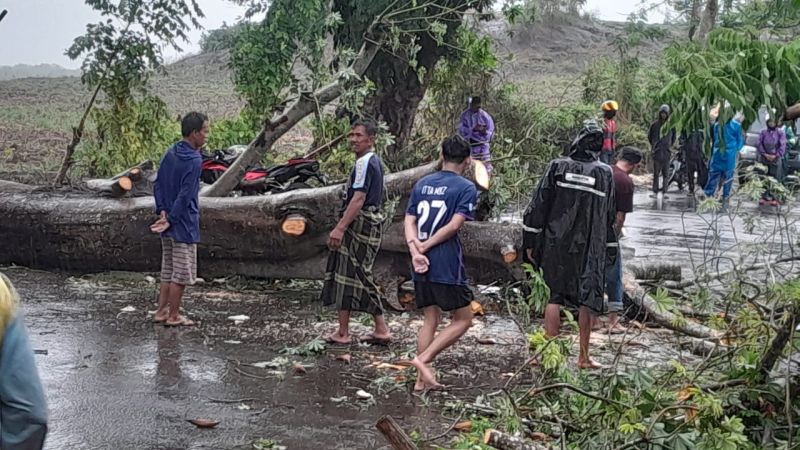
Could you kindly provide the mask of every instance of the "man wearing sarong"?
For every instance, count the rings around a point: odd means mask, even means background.
[[[361,340],[368,343],[387,344],[391,337],[383,315],[383,297],[373,279],[372,268],[381,244],[383,217],[381,210],[384,196],[384,174],[380,158],[373,151],[378,128],[373,121],[364,120],[355,122],[351,129],[349,140],[357,159],[348,181],[341,218],[329,235],[328,246],[330,250],[321,298],[325,306],[335,305],[338,310],[339,329],[325,340],[330,343],[350,344],[349,323],[351,311],[365,312],[373,315],[375,327],[373,333]]]
[[[471,98],[469,104],[469,108],[461,113],[458,133],[470,143],[471,149],[471,158],[483,162],[490,174],[492,170],[490,147],[490,142],[494,136],[495,127],[493,119],[486,111],[481,108],[481,98],[476,96]]]

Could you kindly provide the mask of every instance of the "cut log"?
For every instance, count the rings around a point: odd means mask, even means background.
[[[27,193],[32,192],[38,189],[38,187],[26,184],[19,183],[11,181],[0,180],[0,192],[13,193]]]
[[[416,445],[391,416],[385,415],[376,423],[376,427],[390,444],[393,450],[419,450]]]
[[[641,285],[637,283],[630,272],[626,272],[623,278],[625,292],[635,305],[641,308],[647,315],[649,319],[666,328],[674,330],[693,337],[704,339],[718,339],[722,337],[722,333],[718,331],[684,318],[680,318],[671,312],[661,309],[656,302]]]
[[[632,272],[637,280],[658,281],[668,280],[671,281],[681,281],[681,266],[677,264],[667,263],[660,263],[656,264],[646,264],[642,265],[636,264],[630,264],[625,267]]]
[[[124,176],[130,177],[133,181],[137,181],[140,177],[135,174],[146,174],[154,169],[154,163],[150,160],[146,160],[119,173],[110,178],[111,180],[115,180]]]
[[[153,272],[159,270],[161,253],[159,237],[148,230],[155,219],[153,197],[115,199],[41,193],[20,194],[0,192],[0,214],[13,220],[0,221],[0,239],[4,244],[0,257],[0,264],[13,263],[30,267],[87,273],[114,270]],[[281,279],[322,279],[329,251],[326,246],[329,233],[337,223],[343,184],[271,195],[231,198],[200,198],[201,243],[198,247],[198,269],[202,277],[208,279],[237,274],[247,276]],[[461,233],[468,274],[476,283],[487,284],[522,279],[523,273],[518,264],[504,262],[501,249],[509,245],[515,246],[522,241],[521,226],[512,224],[486,223],[466,223]],[[397,287],[411,276],[410,262],[404,237],[402,219],[409,192],[416,181],[434,170],[435,163],[389,175],[385,179],[387,195],[401,198],[393,222],[387,227],[374,269],[375,275],[389,296],[397,297]],[[306,222],[304,232],[298,237],[286,232],[282,226],[291,215],[303,216]]]
[[[499,450],[547,450],[549,447],[532,442],[519,437],[515,437],[494,429],[486,429],[484,436],[484,444],[488,445]]]
[[[94,179],[86,180],[85,183],[86,187],[94,191],[111,194],[114,197],[120,197],[128,193],[133,187],[133,183],[131,179],[125,175],[116,179]]]

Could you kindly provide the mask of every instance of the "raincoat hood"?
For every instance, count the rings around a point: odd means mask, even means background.
[[[183,161],[187,161],[192,160],[198,158],[199,154],[198,150],[193,147],[190,143],[184,140],[178,141],[175,146],[175,154],[177,158]]]
[[[670,105],[663,104],[665,105],[661,105],[659,109],[659,113],[664,112],[669,116],[671,114],[671,110],[669,106]]]
[[[594,121],[585,121],[583,128],[572,142],[568,155],[573,159],[580,161],[597,161],[602,150],[604,135],[602,128]]]

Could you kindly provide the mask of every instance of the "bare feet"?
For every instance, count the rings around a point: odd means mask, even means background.
[[[153,321],[157,323],[162,323],[166,321],[167,321],[169,313],[167,308],[163,310],[157,310],[154,316]]]
[[[331,344],[342,344],[346,345],[351,344],[351,337],[349,334],[343,335],[339,334],[339,332],[336,332],[325,338],[325,342]]]
[[[604,367],[599,363],[590,358],[587,358],[589,359],[584,361],[580,360],[578,362],[578,367],[583,370],[594,370],[601,369]]]
[[[444,386],[437,382],[433,370],[424,363],[416,357],[409,363],[416,368],[418,372],[419,378],[424,386],[424,389],[440,389]]]
[[[180,314],[177,318],[173,318],[167,319],[164,323],[168,326],[194,326],[195,322]]]

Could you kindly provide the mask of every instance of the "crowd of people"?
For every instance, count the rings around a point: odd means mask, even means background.
[[[578,310],[579,338],[578,366],[582,369],[596,369],[602,366],[589,356],[589,333],[599,327],[598,317],[608,315],[606,330],[610,333],[625,332],[618,318],[623,308],[622,257],[618,243],[627,214],[633,211],[634,185],[630,175],[644,160],[641,150],[631,147],[617,148],[617,102],[609,100],[601,104],[602,118],[585,122],[566,155],[551,161],[537,186],[523,217],[523,259],[539,270],[551,293],[545,312],[545,333],[552,338],[559,334],[562,306]],[[416,356],[400,363],[417,369],[416,391],[442,388],[431,365],[439,353],[456,343],[472,325],[472,291],[469,287],[459,232],[466,221],[474,220],[478,194],[475,184],[462,176],[475,159],[491,169],[490,143],[496,129],[493,119],[481,106],[481,98],[472,96],[454,135],[443,140],[440,147],[441,169],[416,182],[405,210],[404,230],[417,307],[425,317],[418,332]],[[371,119],[353,122],[348,140],[357,159],[344,189],[340,218],[328,236],[329,254],[320,301],[338,310],[338,328],[325,339],[332,344],[352,344],[349,326],[352,311],[373,315],[374,331],[359,340],[374,344],[388,344],[393,338],[384,316],[384,295],[371,274],[381,244],[384,220],[384,167],[374,147],[379,128]],[[182,139],[167,150],[159,167],[154,189],[156,219],[150,230],[160,235],[162,247],[161,276],[155,322],[167,326],[194,326],[194,322],[180,312],[184,289],[196,281],[200,210],[198,203],[201,153],[210,129],[207,116],[193,111],[181,120]],[[0,326],[2,341],[0,372],[6,378],[0,383],[1,443],[23,449],[41,448],[47,428],[46,407],[24,327],[16,308],[18,296],[5,276],[0,277]],[[724,124],[715,123],[712,128],[712,152],[704,194],[711,197],[721,185],[723,202],[730,197],[737,154],[744,144],[740,113]],[[669,125],[670,106],[662,105],[648,133],[654,168],[653,193],[664,192],[668,184],[667,172],[676,135]],[[759,137],[758,156],[771,175],[779,179],[788,143],[797,142],[790,127],[778,128],[774,117]],[[698,130],[680,135],[680,145],[689,174],[689,190],[695,191],[695,177],[704,171],[703,132]],[[449,324],[437,333],[443,311],[453,315]],[[764,202],[778,201],[769,190],[764,195]]]

